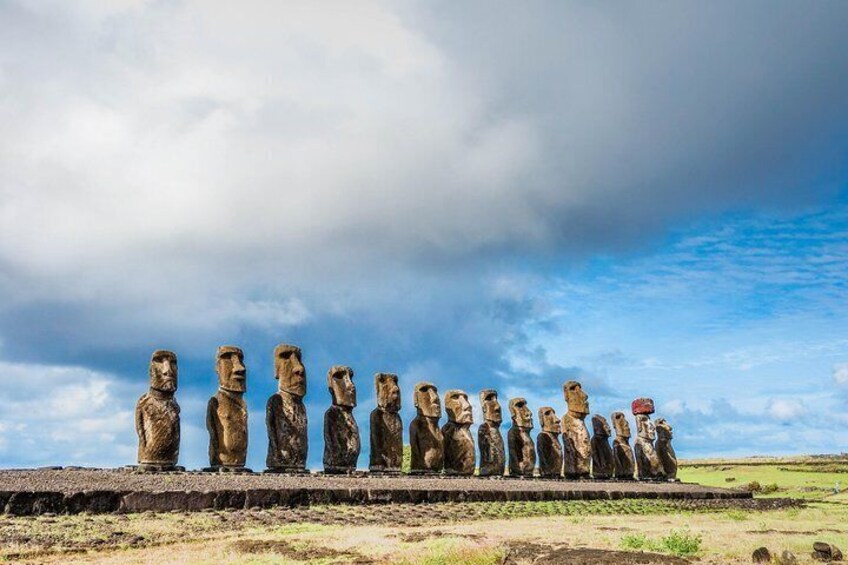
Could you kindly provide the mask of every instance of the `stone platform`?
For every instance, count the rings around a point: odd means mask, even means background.
[[[748,492],[683,483],[660,483],[617,481],[579,481],[528,479],[496,479],[398,476],[394,477],[303,475],[299,476],[192,472],[160,474],[134,473],[124,470],[78,469],[0,470],[0,508],[5,514],[26,515],[50,513],[95,513],[222,509],[327,504],[362,504],[578,500],[639,498],[654,499],[739,499],[752,498]]]

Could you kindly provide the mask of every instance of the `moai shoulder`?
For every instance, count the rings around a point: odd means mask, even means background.
[[[508,433],[509,461],[509,476],[513,478],[529,478],[533,477],[536,461],[535,445],[529,432],[533,429],[532,413],[524,398],[514,398],[509,401],[509,408],[512,419],[512,426]]]
[[[324,472],[330,474],[349,474],[355,471],[361,446],[358,426],[353,415],[353,409],[356,405],[356,390],[353,380],[354,372],[349,366],[333,366],[328,373],[328,387],[332,400],[332,406],[325,412],[324,425]]]
[[[503,477],[506,467],[506,452],[503,438],[500,429],[502,421],[502,409],[498,399],[497,391],[490,389],[486,389],[480,392],[479,396],[483,413],[484,421],[478,428],[478,443],[480,454],[479,477]]]
[[[440,473],[444,465],[444,455],[443,436],[438,424],[441,417],[441,405],[437,388],[430,382],[418,382],[414,388],[414,403],[417,414],[410,424],[409,430],[411,449],[411,465],[410,474],[417,475],[431,475]]]
[[[614,457],[610,442],[611,429],[607,421],[603,416],[597,414],[592,417],[593,435],[591,439],[592,463],[592,475],[594,479],[604,480],[613,478],[614,474]]]
[[[308,439],[307,416],[304,399],[307,390],[306,371],[302,359],[301,349],[293,345],[281,344],[274,349],[274,377],[277,382],[278,391],[269,398],[266,407],[266,425],[269,442],[266,462],[268,472],[306,474],[306,464],[308,452]]]
[[[246,371],[242,349],[234,346],[221,346],[217,351],[215,364],[218,383],[218,390],[208,403],[207,412],[207,428],[210,437],[209,448],[210,471],[246,471],[245,466],[248,443],[248,409],[243,397],[246,390]]]
[[[563,465],[563,453],[560,441],[561,425],[560,421],[552,407],[541,407],[538,412],[539,419],[542,429],[536,440],[536,447],[538,455],[540,476],[544,478],[561,478]]]
[[[377,406],[370,414],[370,452],[369,469],[370,473],[399,474],[401,469],[403,454],[402,421],[399,413],[401,406],[401,397],[397,375],[389,373],[376,373],[375,378],[375,385],[377,396]]]
[[[172,351],[158,350],[152,354],[149,366],[149,391],[140,397],[135,410],[135,424],[139,442],[138,449],[138,469],[146,471],[167,471],[177,469],[180,441],[180,409],[175,399],[178,381],[177,357]]]
[[[584,421],[589,412],[588,395],[584,392],[580,383],[575,381],[568,381],[563,386],[563,391],[568,410],[562,419],[564,470],[564,474],[567,479],[585,479],[590,477],[591,447],[589,434]]]
[[[620,411],[612,413],[611,418],[616,433],[613,443],[614,473],[614,477],[618,480],[633,480],[635,473],[635,459],[633,451],[630,445],[631,429],[624,413]]]
[[[655,446],[658,458],[666,478],[671,481],[677,481],[678,464],[676,454],[672,445],[673,433],[672,426],[663,418],[658,418],[655,423],[656,433],[656,442]]]
[[[441,429],[444,443],[444,472],[449,475],[470,476],[474,474],[476,461],[474,441],[469,428],[473,422],[472,408],[466,393],[460,390],[449,390],[445,395],[445,405],[448,421]]]

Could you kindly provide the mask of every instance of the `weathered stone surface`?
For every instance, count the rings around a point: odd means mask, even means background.
[[[508,433],[509,461],[509,477],[533,477],[536,461],[535,445],[529,433],[533,428],[532,414],[524,398],[514,398],[509,401],[509,408],[512,419],[512,426]]]
[[[474,474],[476,460],[474,443],[470,428],[473,421],[472,409],[466,393],[460,390],[450,390],[445,393],[445,408],[449,421],[441,428],[444,444],[444,470],[446,474],[451,475],[470,476]]]
[[[631,432],[629,424],[623,412],[614,412],[611,416],[616,435],[613,442],[614,477],[619,480],[633,480],[635,472],[635,460],[633,451],[630,445]]]
[[[177,358],[173,352],[158,349],[152,355],[149,367],[149,375],[150,387],[148,392],[140,397],[135,410],[135,419],[136,431],[139,439],[138,462],[140,466],[148,465],[167,469],[175,466],[179,457],[180,431],[180,409],[174,397],[178,384]]]
[[[655,423],[656,433],[656,438],[655,449],[665,477],[670,480],[677,480],[678,463],[676,455],[673,447],[671,443],[673,438],[673,427],[663,418],[658,418]]]
[[[755,550],[752,554],[752,563],[771,563],[772,557],[770,551],[765,547],[760,547]]]
[[[827,562],[838,562],[842,561],[843,557],[842,551],[834,545],[823,542],[815,542],[813,545],[812,557],[818,561]]]
[[[444,455],[443,436],[438,424],[441,417],[441,405],[437,389],[432,383],[420,382],[414,386],[414,404],[417,411],[417,415],[410,424],[409,432],[411,448],[411,474],[439,474],[444,466]]]
[[[563,386],[563,393],[569,409],[562,419],[564,474],[567,479],[585,479],[590,477],[591,447],[589,434],[584,421],[589,412],[588,395],[584,392],[580,383],[575,381],[568,381]]]
[[[274,354],[275,378],[278,384],[278,391],[268,399],[266,407],[266,425],[269,441],[266,463],[269,471],[278,472],[305,472],[308,449],[307,415],[303,399],[307,391],[305,367],[302,362],[302,353],[299,347],[281,343],[275,349]]]
[[[356,390],[353,380],[354,372],[349,366],[333,366],[328,373],[328,386],[332,399],[332,406],[325,412],[324,423],[324,452],[323,461],[325,473],[350,473],[356,470],[356,466],[361,446],[358,426],[353,415],[353,409],[356,405]]]
[[[603,416],[597,414],[592,417],[593,435],[591,439],[592,465],[592,474],[593,478],[603,480],[612,478],[614,475],[614,460],[613,453],[609,440],[611,433],[610,427],[607,421]]]
[[[777,556],[775,561],[777,565],[797,565],[797,559],[791,551],[785,550],[778,556]]]
[[[637,427],[637,436],[635,448],[635,455],[639,480],[659,480],[664,478],[664,471],[655,450],[654,443],[656,436],[655,427],[649,416],[642,414],[636,415]]]
[[[632,412],[634,416],[640,414],[649,415],[653,414],[655,410],[654,405],[653,399],[649,398],[637,398],[632,402],[631,406]]]
[[[243,353],[240,348],[233,346],[220,346],[216,356],[216,370],[219,386],[217,393],[209,400],[207,411],[207,428],[210,438],[209,447],[210,468],[235,470],[244,468],[248,444],[248,409],[243,397],[246,390],[246,370],[243,360]]]
[[[552,407],[543,407],[538,410],[538,415],[542,431],[537,435],[536,444],[538,455],[540,476],[544,478],[558,478],[562,477],[563,461],[563,455],[560,440],[561,426],[560,421]]]
[[[377,473],[400,473],[403,455],[402,421],[399,412],[401,405],[401,398],[397,375],[388,373],[376,373],[375,378],[375,384],[377,395],[377,408],[370,413],[370,452],[369,471]]]
[[[502,422],[502,409],[498,399],[497,391],[490,389],[486,389],[480,392],[479,396],[483,412],[484,422],[478,427],[478,442],[480,454],[479,471],[479,477],[503,476],[506,468],[506,453],[503,438],[499,428]]]

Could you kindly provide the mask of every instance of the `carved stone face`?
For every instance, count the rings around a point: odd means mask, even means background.
[[[639,437],[646,440],[653,441],[656,439],[655,425],[648,416],[639,414],[641,415],[637,415],[637,432]]]
[[[592,417],[593,434],[600,437],[609,437],[611,433],[610,427],[607,421],[603,416],[597,414]]]
[[[563,386],[564,395],[568,408],[569,413],[573,416],[582,418],[589,414],[589,410],[588,395],[584,392],[580,383],[575,381],[568,381]]]
[[[445,407],[449,421],[464,425],[473,423],[472,409],[466,393],[460,390],[449,390],[445,395]]]
[[[561,423],[554,410],[552,407],[541,407],[538,412],[540,423],[544,432],[557,434],[561,433]]]
[[[657,439],[670,440],[673,438],[673,429],[671,425],[663,418],[658,418],[655,423],[656,433]]]
[[[218,376],[219,386],[221,389],[233,392],[246,392],[246,369],[243,362],[243,353],[240,348],[232,346],[222,346],[218,348],[216,358],[216,371]]]
[[[278,382],[278,390],[284,392],[300,397],[304,397],[306,393],[306,373],[304,365],[302,364],[301,349],[295,346],[286,344],[279,344],[274,351],[275,378]]]
[[[332,401],[334,405],[352,408],[356,406],[356,388],[353,382],[354,371],[349,367],[345,366],[333,366],[328,373],[328,387],[332,397]]]
[[[401,405],[401,398],[397,375],[388,373],[377,373],[375,376],[375,383],[377,395],[377,403],[379,408],[387,412],[395,413],[399,412]]]
[[[175,392],[177,388],[178,378],[177,358],[173,352],[165,350],[157,350],[152,354],[149,369],[149,374],[150,388],[163,392]]]
[[[615,431],[617,437],[626,438],[631,438],[631,432],[629,424],[624,413],[622,412],[614,412],[611,417]]]
[[[532,412],[530,410],[525,399],[523,398],[515,398],[510,400],[509,404],[509,408],[513,423],[518,427],[529,430],[533,428]]]
[[[433,384],[426,382],[420,382],[415,385],[414,394],[414,404],[419,415],[432,418],[441,418],[441,403],[438,394],[437,388]]]
[[[487,389],[480,392],[480,399],[485,421],[489,422],[496,425],[500,425],[502,421],[502,409],[498,400],[498,396],[496,391],[492,389]]]

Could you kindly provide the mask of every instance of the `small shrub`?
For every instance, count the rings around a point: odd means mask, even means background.
[[[747,491],[753,493],[758,493],[762,491],[762,487],[758,481],[753,481],[746,484],[743,488]]]
[[[681,530],[672,530],[669,535],[662,538],[661,543],[663,548],[668,552],[678,556],[685,556],[697,553],[700,549],[702,540],[702,536],[697,534],[693,534],[686,528]]]
[[[649,541],[647,537],[643,534],[626,534],[621,540],[620,544],[623,549],[640,550],[647,548]]]
[[[762,494],[771,494],[779,491],[779,487],[776,483],[767,484],[762,486],[759,492]]]
[[[734,477],[726,477],[725,480],[725,482],[735,482],[736,480],[736,478]]]

